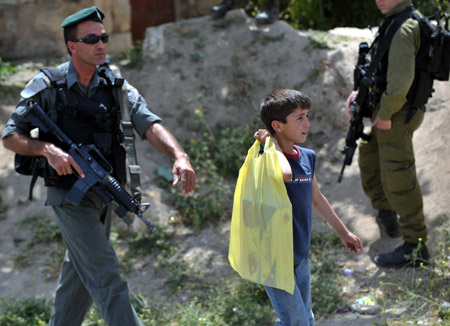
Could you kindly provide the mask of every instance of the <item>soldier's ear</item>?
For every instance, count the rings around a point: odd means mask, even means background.
[[[75,50],[75,42],[69,41],[67,43],[67,47],[72,54],[73,54],[73,53]]]

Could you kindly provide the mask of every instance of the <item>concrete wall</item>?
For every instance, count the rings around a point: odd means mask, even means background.
[[[132,47],[132,26],[131,17],[139,13],[134,12],[129,0],[0,0],[0,58],[6,61],[28,59],[37,59],[59,57],[67,54],[60,26],[65,17],[83,8],[96,5],[106,14],[104,21],[106,30],[111,36],[108,48],[109,53],[126,51]],[[222,0],[161,0],[165,1],[173,1],[173,20],[179,20],[208,15],[212,6],[218,4]],[[147,26],[154,26],[163,22],[155,18],[157,15],[148,15]],[[245,0],[235,0],[236,6],[242,5]],[[152,8],[160,8],[153,4]],[[142,25],[147,22],[138,22]],[[138,32],[143,34],[143,30]]]
[[[110,53],[127,50],[132,46],[130,24],[131,10],[128,0],[0,0],[0,57],[4,60],[12,60],[63,56],[67,54],[63,38],[62,28],[60,26],[65,17],[83,8],[97,5],[106,15],[104,22],[106,30],[111,36],[109,48]]]

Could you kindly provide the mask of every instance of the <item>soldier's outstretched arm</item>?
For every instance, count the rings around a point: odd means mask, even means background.
[[[159,123],[154,123],[149,126],[145,132],[145,136],[151,145],[157,149],[175,160],[172,169],[173,181],[173,185],[176,185],[181,178],[181,187],[183,195],[187,195],[194,190],[196,182],[196,175],[190,163],[188,155],[187,155],[173,135],[164,127]]]

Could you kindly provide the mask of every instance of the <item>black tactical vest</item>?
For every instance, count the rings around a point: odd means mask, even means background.
[[[121,144],[123,140],[122,134],[119,128],[120,118],[120,111],[116,94],[114,88],[110,86],[104,78],[100,78],[100,84],[94,95],[89,98],[80,91],[68,90],[66,83],[59,83],[55,105],[56,111],[56,123],[62,130],[74,143],[83,145],[94,144],[113,167],[113,171],[112,175],[123,185],[126,181],[125,150]],[[58,176],[55,170],[49,167],[50,171],[45,179],[45,185],[50,186],[68,189],[72,187],[77,178],[75,175],[62,176]],[[68,150],[67,146],[58,141],[56,137],[51,134],[40,132],[39,139],[50,142],[66,151]],[[43,72],[46,73],[44,68]]]

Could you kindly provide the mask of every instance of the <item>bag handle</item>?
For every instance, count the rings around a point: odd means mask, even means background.
[[[255,140],[254,144],[252,146],[249,150],[250,155],[252,158],[256,158],[259,157],[260,151],[260,146],[261,142],[259,140]],[[264,152],[268,151],[274,144],[273,141],[269,135],[266,139],[264,146]]]

